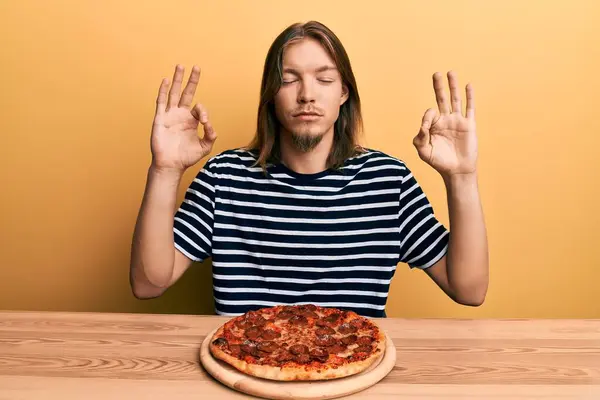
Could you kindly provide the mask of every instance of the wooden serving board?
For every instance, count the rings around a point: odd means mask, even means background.
[[[210,341],[216,329],[207,335],[200,348],[200,361],[209,374],[222,383],[231,388],[250,395],[275,400],[283,399],[287,400],[292,399],[302,400],[317,399],[331,399],[348,395],[361,391],[374,385],[386,376],[394,367],[396,360],[396,349],[390,337],[386,333],[386,346],[384,354],[377,359],[368,369],[358,374],[338,379],[307,382],[293,382],[277,381],[254,377],[244,374],[228,364],[212,356],[209,347]]]

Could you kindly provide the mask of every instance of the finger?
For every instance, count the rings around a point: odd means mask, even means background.
[[[191,104],[196,91],[199,80],[200,74],[200,70],[198,66],[194,65],[191,72],[188,82],[182,94],[181,98],[179,102],[179,107],[189,107]]]
[[[178,105],[179,100],[181,85],[183,79],[184,69],[181,65],[177,65],[173,77],[173,82],[171,88],[169,92],[169,99],[167,107],[167,110]]]
[[[211,143],[215,141],[217,136],[215,131],[210,122],[207,122],[204,126],[204,135],[203,140],[208,143]]]
[[[433,76],[433,84],[437,103],[439,110],[441,114],[450,114],[450,106],[443,88],[443,84],[442,73],[436,72]]]
[[[473,86],[469,83],[466,87],[466,95],[467,99],[466,110],[466,117],[469,118],[474,118],[475,116],[475,108],[474,91]]]
[[[167,105],[167,101],[169,81],[167,78],[163,78],[163,79],[159,88],[159,90],[156,102],[156,114],[160,114],[165,111],[166,105]]]
[[[430,135],[429,130],[434,119],[437,113],[435,109],[429,108],[425,113],[422,119],[422,123],[419,132],[415,138],[414,137],[413,143],[415,147],[419,148],[429,143],[430,141]]]
[[[425,113],[422,119],[422,123],[421,128],[426,130],[428,132],[437,114],[436,110],[432,108],[429,108]]]
[[[206,109],[202,104],[198,103],[192,108],[191,113],[197,120],[203,124],[204,124],[209,121],[208,120],[208,113]]]
[[[425,129],[421,128],[418,133],[413,140],[413,144],[417,149],[421,148],[429,143],[430,139],[429,133]]]
[[[423,128],[421,128],[419,132],[413,140],[413,144],[417,151],[420,158],[424,160],[429,160],[431,156],[431,151],[432,147],[430,141],[430,136],[428,131]]]
[[[449,84],[451,97],[452,113],[462,113],[462,104],[459,89],[458,83],[458,79],[456,75],[453,71],[449,71],[447,75]]]

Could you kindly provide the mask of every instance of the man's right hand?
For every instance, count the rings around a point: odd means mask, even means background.
[[[156,103],[156,111],[153,123],[151,137],[152,167],[158,170],[164,170],[182,174],[188,167],[192,166],[211,152],[216,136],[212,126],[209,121],[207,111],[203,105],[197,104],[190,109],[191,104],[199,81],[200,71],[199,66],[194,66],[184,90],[180,93],[184,73],[184,69],[181,65],[177,65],[174,73],[172,86],[169,91],[169,82],[167,78],[162,81]],[[205,131],[202,139],[198,135],[198,127],[201,122]]]

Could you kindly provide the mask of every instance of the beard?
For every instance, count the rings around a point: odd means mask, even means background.
[[[307,133],[291,132],[292,143],[296,149],[300,151],[305,153],[310,151],[314,149],[321,141],[324,135],[321,133],[316,135],[306,134]]]

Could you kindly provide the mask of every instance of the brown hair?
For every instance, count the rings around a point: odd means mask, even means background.
[[[274,98],[282,84],[282,62],[284,49],[291,43],[307,37],[315,39],[320,43],[332,58],[341,75],[342,83],[348,90],[348,98],[340,108],[339,116],[334,125],[334,134],[333,145],[327,161],[327,167],[336,169],[342,166],[345,160],[363,151],[357,143],[358,135],[362,132],[363,126],[359,94],[349,58],[340,40],[331,30],[321,23],[314,21],[310,21],[306,23],[295,23],[286,28],[273,42],[268,52],[264,66],[259,102],[256,134],[248,148],[250,150],[257,150],[259,154],[256,164],[261,166],[265,170],[266,164],[280,161],[279,134],[280,123],[275,113]]]

